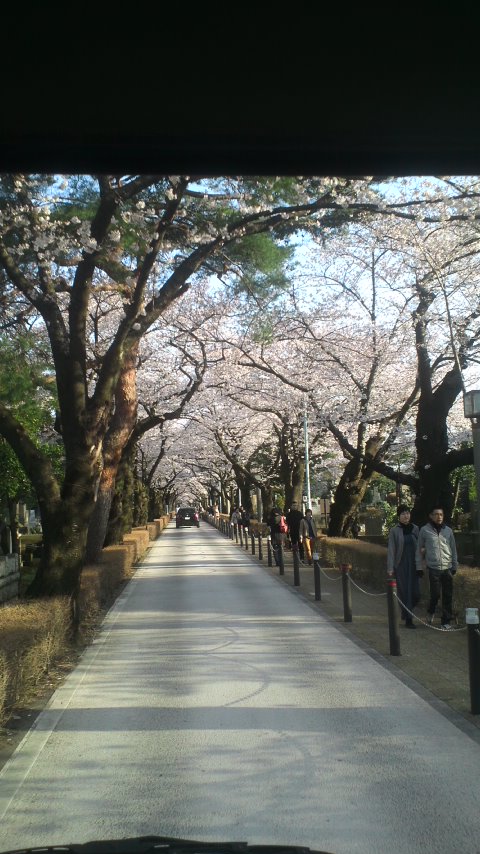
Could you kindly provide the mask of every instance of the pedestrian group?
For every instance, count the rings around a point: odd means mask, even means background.
[[[387,548],[387,576],[395,578],[402,621],[407,629],[416,629],[414,609],[420,601],[420,581],[426,570],[429,582],[429,603],[425,619],[429,626],[433,624],[439,602],[441,606],[440,627],[447,631],[452,629],[453,578],[457,570],[458,562],[454,531],[444,523],[444,508],[437,506],[432,507],[426,524],[420,528],[411,521],[411,511],[408,505],[402,504],[397,507],[397,523],[389,532]],[[277,567],[280,562],[279,548],[284,546],[288,535],[292,550],[298,552],[299,562],[312,565],[317,530],[311,507],[302,512],[297,501],[292,501],[291,507],[285,517],[281,508],[273,506],[268,518],[273,556]],[[242,505],[234,508],[231,515],[231,522],[246,529],[250,527],[250,514]]]

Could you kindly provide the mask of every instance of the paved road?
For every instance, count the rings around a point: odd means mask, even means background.
[[[55,696],[0,774],[0,849],[153,833],[201,839],[298,844],[338,853],[480,852],[480,745],[377,662],[317,610],[207,524],[198,530],[168,528],[151,548],[149,555],[106,619],[102,633]]]

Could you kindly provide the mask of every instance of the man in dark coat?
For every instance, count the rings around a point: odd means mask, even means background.
[[[284,544],[285,534],[280,531],[280,519],[283,514],[281,509],[278,507],[273,507],[268,517],[267,525],[269,524],[272,549],[276,567],[279,565],[277,546]]]
[[[298,501],[292,501],[291,507],[286,517],[290,539],[292,545],[292,549],[298,549],[300,558],[303,562],[304,555],[303,544],[299,542],[299,535],[300,523],[303,517],[303,513],[299,508]]]

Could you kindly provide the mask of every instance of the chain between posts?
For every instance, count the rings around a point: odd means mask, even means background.
[[[407,607],[398,596],[396,580],[392,577],[387,577],[387,592],[375,594],[365,590],[350,578],[351,564],[340,564],[341,575],[336,578],[330,577],[320,566],[318,553],[313,553],[313,562],[315,597],[317,601],[321,601],[320,573],[333,582],[342,579],[344,607],[344,622],[352,622],[351,583],[361,592],[370,596],[387,596],[390,651],[391,656],[400,656],[399,615],[399,606],[414,619],[424,625],[437,631],[446,632],[443,628],[433,626],[422,620]],[[466,608],[466,624],[453,631],[468,631],[469,669],[471,704],[471,714],[480,714],[480,622],[477,608]],[[219,529],[233,540],[234,535],[237,543],[240,534],[240,542],[243,548],[243,533],[245,537],[245,547],[248,551],[248,530],[236,525],[216,524]],[[276,557],[280,575],[284,575],[284,562],[283,547],[280,542],[276,547]],[[294,581],[295,586],[300,585],[298,551],[293,549]],[[267,536],[267,556],[268,566],[272,567],[272,547],[271,538]],[[257,533],[259,560],[263,559],[261,531]],[[251,531],[252,554],[255,554],[255,532]]]
[[[423,620],[419,617],[413,612],[403,603],[399,597],[397,592],[395,592],[395,595],[399,604],[405,611],[410,617],[423,625],[427,628],[435,631],[439,631],[445,633],[445,629],[441,627],[435,626]],[[467,630],[467,625],[463,626],[460,626],[454,629],[450,629],[449,632],[450,633],[454,631],[458,632]]]

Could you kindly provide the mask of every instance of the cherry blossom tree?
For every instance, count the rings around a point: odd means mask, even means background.
[[[59,401],[59,422],[65,453],[65,475],[59,480],[42,452],[32,442],[8,407],[0,403],[0,432],[12,446],[32,480],[39,500],[44,536],[44,554],[35,585],[35,591],[76,593],[80,570],[84,560],[88,528],[103,467],[104,444],[117,408],[123,406],[130,423],[135,409],[135,353],[143,336],[171,304],[183,295],[201,269],[220,275],[232,264],[241,264],[235,257],[237,247],[262,234],[274,234],[281,240],[314,220],[330,219],[332,225],[374,205],[369,181],[318,179],[192,179],[182,176],[67,177],[2,176],[0,191],[1,232],[0,249],[4,305],[30,306],[43,321],[49,338]],[[111,337],[98,355],[99,365],[89,372],[89,350],[95,342],[91,318],[92,300],[109,292],[116,300],[116,319]],[[258,276],[248,283],[251,290],[266,283]],[[118,444],[128,440],[127,429],[116,432]]]
[[[474,287],[474,266],[479,190],[475,180],[419,182],[397,187],[370,179],[314,178],[191,178],[184,176],[71,176],[3,176],[0,180],[0,226],[1,318],[5,326],[32,312],[49,337],[58,401],[57,426],[64,444],[64,475],[59,477],[41,447],[37,446],[6,403],[0,401],[0,432],[14,450],[35,487],[41,512],[44,535],[44,555],[35,586],[36,591],[76,593],[80,570],[85,558],[88,530],[96,501],[104,521],[118,467],[137,423],[137,379],[143,339],[200,276],[211,275],[237,307],[243,306],[243,335],[251,328],[257,345],[270,340],[277,318],[267,307],[286,286],[285,264],[292,258],[293,236],[317,241],[320,251],[340,229],[347,236],[350,223],[366,226],[372,219],[390,226],[385,256],[375,258],[375,269],[400,255],[413,278],[401,282],[413,290],[402,310],[404,318],[414,299],[424,312],[417,331],[418,353],[422,351],[422,327],[432,328],[430,316],[443,296],[452,307],[451,336],[443,335],[430,365],[444,382],[445,396],[439,411],[442,418],[477,338],[474,302],[463,323],[455,320],[466,291],[459,257],[454,268],[440,253],[440,232],[464,253],[470,287]],[[319,379],[297,376],[301,356],[307,370],[315,353],[326,403],[326,428],[334,435],[340,416],[351,420],[357,411],[356,431],[361,433],[360,444],[351,444],[350,431],[342,429],[343,452],[370,468],[388,448],[390,425],[399,426],[404,405],[418,389],[411,386],[395,411],[383,412],[380,376],[385,377],[388,365],[382,354],[391,331],[383,328],[372,302],[368,306],[376,335],[363,331],[357,312],[362,308],[360,289],[355,301],[353,336],[332,306],[324,321],[335,324],[336,340],[328,342],[328,329],[311,324],[311,313],[304,310],[300,327],[298,302],[288,318],[287,333],[298,341],[291,365],[269,367],[271,375],[302,392],[318,393]],[[395,223],[413,223],[423,240],[412,245],[418,261],[408,254],[409,241],[395,235]],[[334,378],[354,393],[354,402],[343,401],[344,416],[339,415],[341,401],[330,394]],[[434,302],[429,303],[413,282],[424,288],[437,276]],[[353,371],[346,359],[354,341],[357,345],[358,368]],[[434,387],[418,386],[427,401],[439,401]],[[262,356],[244,363],[253,366],[261,364]],[[452,368],[451,361],[454,344],[457,362]]]
[[[261,369],[274,378],[309,394],[310,406],[316,413],[316,421],[332,434],[347,461],[335,493],[329,529],[331,534],[346,534],[372,473],[379,471],[408,485],[418,495],[415,511],[419,519],[432,501],[440,501],[450,510],[449,472],[471,460],[471,449],[449,450],[447,420],[451,409],[463,386],[463,371],[478,358],[478,243],[476,227],[477,188],[468,182],[460,202],[435,200],[433,214],[412,220],[385,223],[384,219],[360,226],[353,224],[346,233],[317,248],[307,274],[294,280],[290,307],[285,306],[283,316],[274,320],[263,340],[243,345],[244,363]],[[386,457],[394,455],[398,437],[412,412],[416,412],[416,429],[412,439],[416,447],[415,471],[406,473],[385,464]],[[286,368],[291,362],[297,366],[294,375]]]

